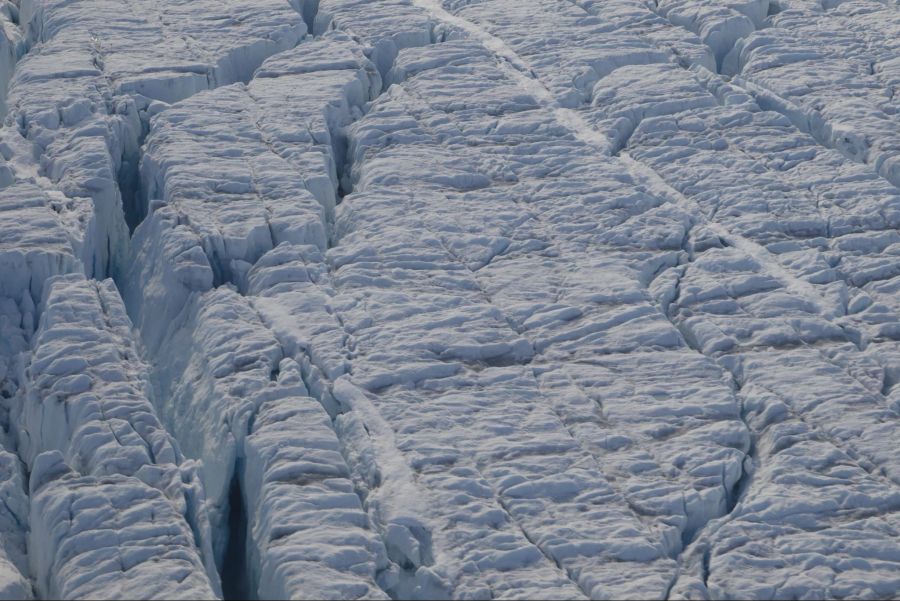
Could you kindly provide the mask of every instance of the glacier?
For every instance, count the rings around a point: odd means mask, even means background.
[[[0,598],[445,599],[695,599],[896,598],[900,593],[900,303],[900,5],[894,0],[110,0],[0,0]]]

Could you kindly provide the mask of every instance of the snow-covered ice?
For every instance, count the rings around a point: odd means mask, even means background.
[[[888,0],[176,0],[0,0],[0,324],[0,598],[892,598],[900,595],[900,467],[894,447],[900,438],[900,106],[900,5]]]

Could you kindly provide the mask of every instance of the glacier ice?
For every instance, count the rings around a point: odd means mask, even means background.
[[[56,597],[88,597],[100,594],[125,595],[131,586],[145,587],[155,595],[206,596],[218,590],[218,577],[212,566],[208,525],[188,465],[181,469],[183,458],[161,425],[149,400],[146,368],[131,337],[131,324],[112,281],[91,282],[78,273],[48,279],[39,328],[35,334],[20,407],[18,450],[30,473],[31,525],[29,557],[35,577],[35,588],[40,595]],[[158,582],[158,563],[172,562],[183,588],[174,588],[175,582]],[[97,562],[96,571],[85,575],[82,566]]]
[[[900,431],[900,311],[897,3],[881,0],[291,0],[0,0],[0,275],[0,595],[4,598],[890,598],[898,595],[900,469],[893,448]]]

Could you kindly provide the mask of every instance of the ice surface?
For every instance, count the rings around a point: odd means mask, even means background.
[[[131,324],[112,282],[91,282],[78,273],[49,279],[39,328],[35,333],[19,421],[19,453],[30,469],[32,512],[29,553],[38,593],[43,596],[109,598],[130,594],[131,586],[146,587],[155,594],[174,594],[187,597],[210,595],[218,588],[218,576],[213,569],[208,524],[199,507],[203,502],[191,485],[192,473],[179,467],[182,457],[161,425],[147,396],[147,372],[131,336]],[[156,582],[159,562],[171,562],[183,584]],[[86,572],[84,566],[97,564]]]
[[[141,596],[156,598],[213,598],[215,594],[196,549],[194,535],[181,515],[161,491],[133,477],[118,475],[80,475],[69,468],[58,451],[51,451],[38,456],[30,475],[31,524],[29,557],[38,595],[49,598],[113,599],[127,597],[141,590]]]
[[[254,569],[252,589],[262,598],[332,597],[339,598],[387,598],[381,587],[390,588],[397,575],[390,570],[384,546],[370,527],[368,517],[362,508],[329,416],[320,403],[307,395],[297,364],[288,358],[280,364],[279,382],[284,384],[284,393],[263,401],[247,439],[243,490],[247,505],[254,513],[248,525],[250,540],[248,563]]]
[[[228,539],[239,535],[235,528],[245,528],[249,547],[246,553],[247,589],[266,597],[307,596],[365,597],[383,595],[375,580],[391,584],[386,555],[382,542],[374,535],[354,489],[330,417],[319,402],[309,397],[296,362],[287,356],[246,299],[225,287],[194,297],[177,319],[189,325],[163,343],[153,377],[158,395],[170,401],[161,409],[166,424],[179,440],[187,456],[203,460],[203,484],[209,499],[208,514],[213,527],[215,552],[221,566],[225,561]],[[247,512],[247,524],[229,522],[229,513],[240,510],[240,502]]]
[[[15,598],[892,598],[899,593],[900,468],[894,448],[900,434],[900,236],[897,105],[899,8],[893,0],[345,0],[0,0],[0,301],[0,597]]]
[[[900,184],[900,160],[897,156],[897,101],[895,94],[900,64],[897,59],[897,28],[900,18],[896,7],[869,0],[855,0],[824,7],[790,3],[770,19],[769,27],[737,43],[724,66],[745,81],[763,104],[788,115],[796,126],[813,134],[818,140],[855,161],[867,163],[878,173],[896,185]]]
[[[165,432],[159,425],[146,395],[145,368],[139,359],[130,330],[130,324],[111,281],[100,283],[86,281],[80,273],[51,279],[48,283],[48,293],[43,301],[41,322],[33,340],[34,346],[28,369],[28,398],[24,400],[23,417],[24,431],[20,437],[20,451],[29,465],[38,454],[51,449],[60,450],[73,468],[86,473],[121,473],[134,476],[146,465],[176,463],[176,453]],[[85,445],[86,436],[93,441]]]
[[[37,304],[43,296],[44,284],[49,277],[82,270],[82,251],[85,238],[89,237],[93,226],[92,216],[80,201],[51,196],[36,185],[25,182],[16,182],[0,190],[0,295],[19,300],[27,296],[31,304]]]
[[[26,0],[20,5],[19,21],[31,50],[18,64],[9,90],[10,118],[40,154],[38,169],[68,197],[86,197],[92,200],[96,226],[87,272],[101,277],[121,272],[127,252],[128,235],[127,220],[133,226],[140,217],[134,191],[143,123],[159,108],[202,90],[249,79],[266,57],[295,46],[306,31],[301,17],[284,2],[272,0],[250,7],[238,2],[159,2]]]
[[[889,596],[897,589],[896,568],[898,557],[896,526],[897,493],[854,461],[835,444],[796,417],[779,396],[761,387],[744,387],[746,409],[757,439],[758,467],[744,499],[725,520],[712,524],[709,533],[687,558],[685,572],[671,592],[675,598],[748,596],[752,598],[784,598],[799,596],[840,598],[846,596],[877,598]]]
[[[2,544],[0,544],[0,595],[5,599],[32,599],[32,586],[27,577],[28,571],[28,559],[26,555],[26,541],[29,518],[28,514],[29,508],[23,469],[16,455],[4,449],[0,449],[0,498],[2,502],[0,509],[0,532],[2,532]]]

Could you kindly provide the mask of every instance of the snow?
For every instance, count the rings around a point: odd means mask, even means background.
[[[900,432],[899,174],[897,157],[898,5],[880,0],[377,0],[0,0],[0,315],[0,595],[4,598],[891,598],[898,594],[900,469],[894,448]]]
[[[7,111],[6,96],[10,80],[13,76],[17,60],[22,50],[22,32],[15,24],[19,17],[19,6],[8,0],[4,0],[0,5],[0,115],[5,116]]]
[[[886,486],[879,476],[860,466],[834,442],[798,417],[779,393],[755,384],[743,388],[749,421],[757,436],[758,466],[745,498],[728,519],[711,525],[709,535],[689,556],[687,573],[672,590],[677,598],[690,598],[698,592],[718,598],[740,595],[773,598],[806,595],[814,597],[866,596],[875,597],[888,595],[897,588],[896,569],[898,550],[895,536],[897,496],[896,490]],[[764,560],[760,553],[768,554],[771,560]]]

